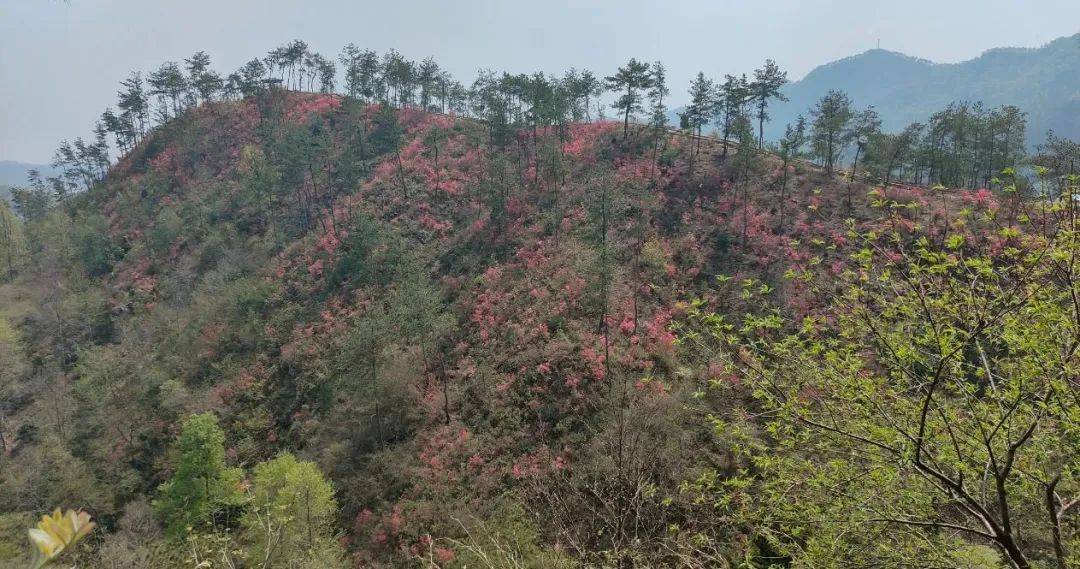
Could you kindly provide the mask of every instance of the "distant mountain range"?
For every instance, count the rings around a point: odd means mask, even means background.
[[[1028,144],[1033,146],[1043,141],[1048,130],[1075,140],[1080,139],[1080,34],[1056,39],[1041,48],[994,48],[971,60],[952,64],[937,63],[882,49],[875,49],[820,66],[801,79],[786,86],[785,93],[790,101],[775,104],[771,112],[772,119],[766,130],[766,140],[775,140],[782,135],[785,125],[801,114],[809,115],[809,109],[830,89],[844,90],[859,109],[873,104],[883,120],[883,129],[896,132],[912,122],[923,122],[932,114],[954,101],[982,102],[989,107],[1007,104],[1016,105],[1028,113]]]
[[[25,186],[27,183],[27,176],[29,171],[35,169],[39,171],[44,176],[51,176],[57,174],[57,170],[50,165],[34,164],[11,161],[0,160],[0,186]]]

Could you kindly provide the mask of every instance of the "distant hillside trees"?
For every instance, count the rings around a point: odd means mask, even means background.
[[[894,134],[881,132],[875,133],[870,137],[870,144],[867,151],[867,170],[877,179],[887,186],[894,178],[894,174],[904,166],[910,158],[918,144],[923,127],[921,124],[913,124],[906,128],[902,132]]]
[[[105,178],[110,162],[108,144],[106,140],[104,127],[100,122],[95,129],[95,139],[91,142],[87,142],[80,138],[76,138],[72,144],[64,140],[55,153],[52,165],[62,170],[61,177],[65,183],[57,197],[61,199],[71,192],[88,189]]]
[[[1056,136],[1052,131],[1048,136],[1047,141],[1037,148],[1037,153],[1032,160],[1036,167],[1044,170],[1044,178],[1048,180],[1051,186],[1048,190],[1056,196],[1065,195],[1069,185],[1076,183],[1077,168],[1080,167],[1080,145],[1073,141]]]
[[[307,43],[296,39],[251,60],[226,76],[212,69],[210,56],[202,50],[179,63],[169,61],[149,73],[134,72],[120,84],[116,105],[101,114],[92,139],[61,143],[54,161],[63,174],[46,182],[55,200],[97,184],[107,174],[111,158],[108,134],[120,155],[132,151],[155,126],[174,120],[191,107],[258,96],[274,89],[338,94],[363,104],[379,103],[392,108],[417,108],[431,112],[452,113],[477,119],[487,125],[490,145],[507,145],[521,129],[528,129],[528,147],[520,159],[539,163],[541,140],[550,126],[561,140],[567,124],[603,118],[606,105],[619,111],[624,141],[631,135],[631,123],[645,115],[645,135],[655,142],[666,126],[667,77],[662,64],[630,60],[606,79],[574,67],[560,77],[540,73],[520,74],[482,70],[470,86],[460,83],[432,57],[415,62],[394,49],[381,54],[348,43],[334,61],[312,50]],[[858,112],[848,94],[834,89],[810,109],[804,133],[807,150],[770,146],[788,160],[804,156],[813,158],[830,174],[843,163],[852,165],[852,178],[879,183],[897,182],[955,187],[1001,187],[1000,172],[1025,164],[1027,114],[1015,106],[988,107],[959,101],[896,134],[882,131],[880,117]],[[729,74],[717,81],[700,72],[689,84],[689,103],[680,114],[680,126],[700,137],[710,125],[715,125],[723,145],[722,162],[728,158],[729,140],[744,137],[737,131],[745,120],[756,126],[755,144],[762,150],[771,108],[787,99],[782,91],[788,76],[773,60],[768,60],[750,76]],[[690,143],[689,173],[693,174],[701,140],[697,138]],[[1052,162],[1064,147],[1056,137],[1044,157]],[[551,142],[546,160],[548,170],[557,170],[557,150]],[[1060,159],[1052,166],[1055,172],[1063,171]],[[540,167],[533,171],[534,184],[539,180]],[[603,101],[606,92],[615,100]]]
[[[362,103],[380,103],[391,108],[419,108],[426,111],[462,114],[483,121],[488,127],[490,143],[500,145],[510,142],[514,132],[524,127],[530,131],[528,159],[538,163],[541,133],[550,126],[561,139],[568,124],[603,117],[605,92],[612,91],[616,97],[611,106],[621,114],[624,140],[630,135],[630,123],[645,113],[650,137],[656,142],[667,125],[665,97],[669,94],[664,66],[631,59],[614,74],[602,79],[589,70],[570,69],[561,78],[540,73],[516,74],[482,71],[468,88],[455,79],[431,57],[416,63],[393,49],[381,55],[348,43],[336,58],[342,69],[341,94]],[[103,111],[92,144],[79,140],[62,146],[57,155],[67,193],[87,188],[103,178],[109,166],[109,146],[102,134],[110,134],[119,153],[131,152],[155,125],[170,122],[191,108],[202,104],[257,96],[273,88],[325,93],[337,92],[339,84],[336,63],[312,50],[306,42],[294,40],[250,61],[226,76],[212,70],[210,56],[201,50],[179,64],[169,61],[144,76],[137,71],[121,83],[116,108]],[[726,140],[732,133],[737,120],[756,118],[759,134],[767,120],[770,101],[784,100],[779,88],[787,82],[786,74],[770,59],[750,79],[730,76],[719,86],[701,74],[691,87],[692,105],[686,114],[689,128],[699,135],[710,122],[721,126]],[[548,169],[557,170],[556,146],[550,145]],[[539,179],[539,167],[533,172],[534,182]],[[692,152],[701,144],[694,142]]]
[[[571,119],[576,122],[592,120],[592,103],[601,96],[604,90],[604,85],[591,71],[572,68],[564,76],[562,82],[569,95]]]
[[[724,144],[722,159],[727,159],[728,141],[733,137],[741,138],[736,131],[740,120],[756,120],[758,135],[755,139],[759,149],[764,148],[764,142],[761,137],[765,123],[770,119],[768,109],[774,100],[787,100],[780,90],[787,81],[787,74],[770,58],[756,71],[752,80],[745,76],[725,75],[723,82],[713,81],[700,72],[691,82],[689,92],[691,101],[680,115],[680,127],[692,130],[699,136],[706,125],[714,124],[718,127],[720,138]]]
[[[1008,106],[986,109],[980,104],[955,103],[931,116],[926,123],[914,123],[895,135],[877,131],[869,133],[866,154],[867,169],[873,180],[882,182],[897,181],[930,185],[938,184],[950,187],[989,187],[1002,185],[997,179],[1004,169],[1018,167],[1025,160],[1026,114],[1015,106]]]
[[[271,76],[276,69],[279,79],[288,88],[298,90],[315,90],[315,82],[318,78],[320,92],[330,92],[333,88],[333,81],[336,69],[332,61],[315,52],[310,51],[307,43],[300,40],[295,40],[284,46],[272,50],[264,59],[264,64]]]
[[[362,50],[350,43],[344,47],[339,57],[344,74],[345,92],[347,96],[366,101],[374,99],[379,91],[378,86],[380,66],[377,53],[371,50]]]
[[[64,195],[65,191],[62,180],[54,177],[42,179],[38,171],[30,170],[28,184],[25,188],[13,188],[11,192],[12,203],[15,211],[25,220],[31,221],[43,218],[53,204],[55,199]]]
[[[178,65],[174,62],[167,62],[148,75],[147,82],[150,88],[149,94],[157,99],[158,105],[157,110],[160,122],[166,122],[172,117],[178,116],[185,108],[184,103],[184,95],[188,87],[186,78]]]
[[[252,59],[235,72],[228,76],[225,87],[225,96],[229,98],[254,96],[260,92],[264,84],[267,71],[263,62],[258,59]]]
[[[115,136],[117,145],[121,152],[125,152],[133,147],[145,134],[150,121],[150,107],[142,76],[139,72],[133,72],[128,79],[121,83],[122,90],[117,93],[119,113],[114,113],[111,109],[107,109],[102,116],[102,121],[107,131]]]

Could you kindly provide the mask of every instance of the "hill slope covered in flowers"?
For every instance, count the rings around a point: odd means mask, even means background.
[[[182,462],[175,443],[188,416],[210,412],[223,430],[224,462],[246,472],[286,451],[316,465],[333,487],[332,531],[341,557],[358,566],[518,567],[595,566],[723,566],[720,559],[791,559],[789,552],[737,514],[750,510],[741,482],[768,467],[751,460],[749,448],[770,437],[746,377],[695,342],[704,314],[791,320],[829,318],[828,304],[846,274],[857,271],[867,235],[882,235],[882,263],[922,239],[999,253],[1016,246],[1024,216],[1018,198],[988,192],[896,186],[875,189],[752,149],[740,150],[675,132],[603,122],[518,131],[508,140],[495,140],[483,122],[409,109],[396,110],[325,95],[272,91],[257,98],[204,104],[161,126],[113,166],[104,182],[26,226],[34,266],[13,283],[0,286],[0,348],[11,415],[3,418],[2,501],[6,526],[17,527],[22,514],[61,506],[85,508],[104,528],[84,554],[88,565],[141,555],[152,565],[218,558],[210,537],[181,548],[161,535],[153,505]],[[241,514],[224,507],[204,533],[228,540]],[[964,556],[995,556],[988,544],[976,540]]]

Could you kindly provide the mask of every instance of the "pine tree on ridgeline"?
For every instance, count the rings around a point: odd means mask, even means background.
[[[624,66],[619,68],[616,74],[606,78],[607,89],[621,94],[612,107],[622,112],[623,116],[623,139],[625,140],[628,134],[630,118],[643,110],[644,93],[652,84],[649,64],[632,59]]]

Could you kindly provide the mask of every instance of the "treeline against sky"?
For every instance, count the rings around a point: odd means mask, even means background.
[[[341,95],[368,103],[464,116],[487,123],[492,141],[506,144],[516,131],[604,120],[607,107],[616,111],[624,131],[644,120],[651,129],[668,128],[670,115],[666,99],[670,92],[663,63],[632,60],[608,77],[572,67],[560,77],[543,73],[521,74],[481,70],[470,86],[460,82],[430,57],[416,63],[394,50],[381,54],[348,44],[335,60],[312,51],[306,42],[295,40],[248,62],[228,75],[212,69],[209,55],[201,51],[179,63],[169,61],[149,73],[135,71],[120,84],[115,107],[106,109],[95,124],[93,140],[62,141],[53,159],[62,174],[46,178],[32,171],[28,188],[14,191],[13,200],[19,209],[37,209],[102,181],[109,169],[112,148],[122,155],[132,149],[154,128],[201,104],[254,97],[274,88]],[[893,182],[973,188],[993,187],[1002,171],[1020,165],[1026,158],[1026,112],[1012,105],[988,108],[981,103],[956,102],[895,134],[882,130],[880,117],[872,106],[861,109],[844,92],[832,90],[787,128],[783,138],[768,145],[762,138],[772,102],[786,99],[783,90],[788,75],[769,59],[749,76],[727,75],[716,81],[700,73],[688,87],[689,104],[678,112],[680,128],[698,135],[714,132],[723,139],[770,149],[785,156],[811,159],[829,172],[844,164],[867,181],[886,185]],[[1033,162],[1051,165],[1058,175],[1071,174],[1077,149],[1051,134]]]

